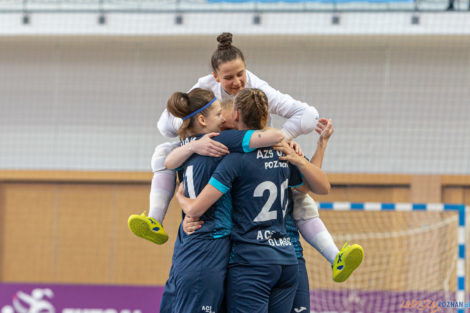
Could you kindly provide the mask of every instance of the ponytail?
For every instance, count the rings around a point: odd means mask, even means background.
[[[196,88],[187,93],[176,92],[167,100],[167,109],[169,113],[176,117],[183,118],[187,117],[198,110],[199,110],[205,106],[214,99],[214,95],[212,91]],[[182,138],[186,138],[189,134],[189,132],[194,126],[199,114],[206,116],[211,109],[211,105],[196,114],[184,120],[178,131],[178,135]]]

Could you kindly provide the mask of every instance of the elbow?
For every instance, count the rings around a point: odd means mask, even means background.
[[[170,162],[166,160],[165,159],[164,166],[165,168],[170,170],[174,170],[176,167]]]
[[[332,184],[328,183],[326,184],[320,188],[321,190],[317,193],[321,195],[325,195],[329,194],[329,193],[331,189],[331,185]]]
[[[328,183],[315,186],[315,188],[310,188],[311,191],[316,194],[321,195],[325,195],[329,194],[330,190],[331,190],[331,186],[329,182]]]

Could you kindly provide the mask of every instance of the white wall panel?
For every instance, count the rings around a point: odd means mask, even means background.
[[[249,69],[278,89],[317,107],[321,115],[333,118],[336,131],[326,155],[325,168],[331,172],[399,173],[470,173],[470,91],[470,36],[238,36],[233,42],[245,52]],[[149,161],[155,145],[165,140],[157,131],[156,122],[171,92],[190,88],[199,76],[209,73],[209,58],[216,45],[215,36],[109,37],[25,37],[0,37],[0,169],[15,169],[149,170]],[[316,138],[312,135],[298,139],[311,156]],[[281,119],[274,118],[274,125],[280,125]]]

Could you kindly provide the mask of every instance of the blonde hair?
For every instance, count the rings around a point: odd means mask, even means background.
[[[221,108],[224,110],[228,109],[232,110],[234,105],[234,101],[232,100],[225,100],[220,102]]]

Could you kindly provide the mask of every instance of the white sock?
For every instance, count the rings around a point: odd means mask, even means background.
[[[305,220],[301,220],[297,221],[297,225],[301,234],[306,241],[318,251],[332,264],[334,263],[336,256],[339,252],[339,251],[331,235],[328,231],[320,218],[316,217],[311,219]]]
[[[176,185],[176,175],[175,171],[169,170],[162,170],[164,171],[155,172],[152,179],[150,195],[150,208],[148,216],[154,218],[162,224],[166,214],[170,202],[174,194]]]
[[[172,170],[169,170],[164,167],[164,162],[167,155],[175,148],[179,146],[179,143],[175,142],[173,143],[167,142],[156,146],[151,162],[152,169],[154,173],[151,185],[150,198],[150,208],[148,216],[154,218],[162,224],[170,202],[174,194],[176,185],[176,172]]]

